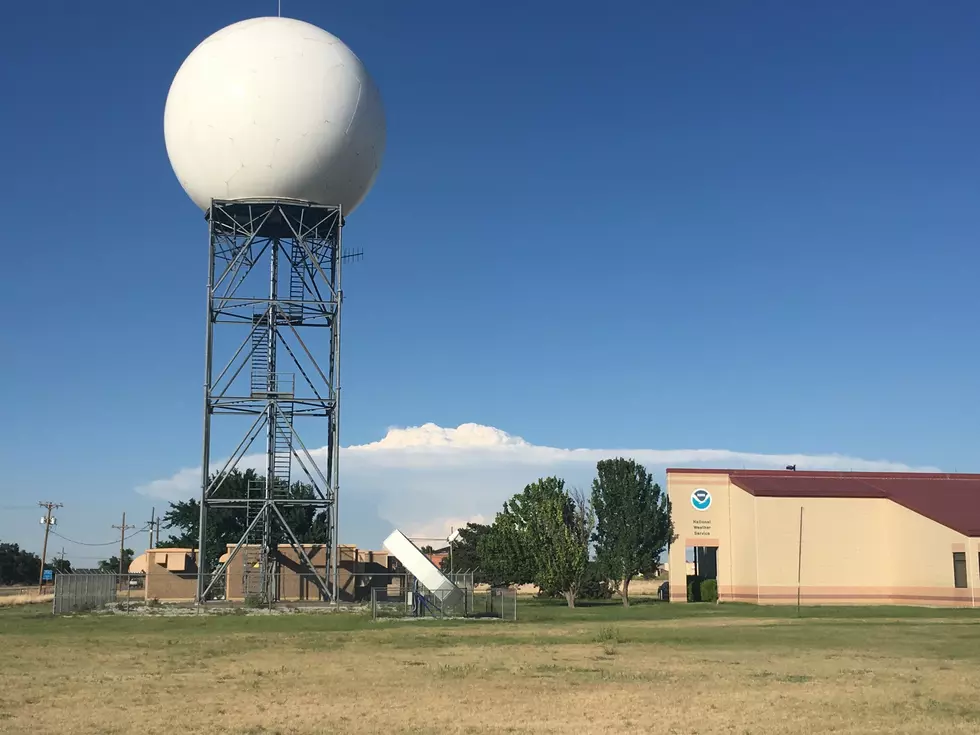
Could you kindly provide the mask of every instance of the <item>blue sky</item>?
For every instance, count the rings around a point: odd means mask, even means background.
[[[284,14],[318,24],[342,38],[365,62],[385,96],[388,148],[377,185],[345,229],[345,244],[366,250],[366,259],[345,271],[343,444],[360,445],[381,441],[390,427],[482,425],[520,437],[537,448],[715,449],[764,455],[832,455],[976,472],[976,296],[980,98],[976,93],[980,6],[972,2],[685,3],[621,2],[610,12],[592,4],[348,3],[284,0]],[[163,106],[172,76],[191,49],[213,31],[238,19],[275,12],[275,0],[174,0],[164,3],[12,3],[0,25],[0,151],[3,212],[3,425],[0,429],[0,538],[39,548],[36,499],[61,500],[60,532],[79,541],[110,541],[122,510],[141,521],[165,502],[144,489],[200,462],[206,227],[171,172],[162,137]],[[374,545],[422,487],[469,499],[446,518],[490,517],[505,497],[552,464],[507,468],[498,486],[475,492],[472,464],[436,461],[405,486],[396,462],[353,462],[342,540]]]

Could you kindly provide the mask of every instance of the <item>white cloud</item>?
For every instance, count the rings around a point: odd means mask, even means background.
[[[150,497],[157,497],[169,500],[179,500],[194,497],[196,492],[200,492],[201,482],[201,471],[200,467],[181,469],[169,478],[156,480],[137,488],[137,492]]]
[[[663,479],[663,469],[669,466],[748,468],[764,469],[796,464],[799,469],[874,471],[935,471],[933,467],[914,467],[886,460],[870,460],[836,454],[763,454],[720,449],[570,449],[536,445],[496,428],[470,423],[447,429],[431,423],[416,427],[393,428],[379,441],[341,449],[341,541],[375,547],[382,540],[385,528],[398,527],[409,535],[439,537],[469,521],[490,521],[506,499],[538,477],[555,474],[564,477],[568,484],[588,490],[598,460],[618,456],[632,457]],[[198,491],[200,469],[182,469],[169,478],[157,480],[137,488],[141,494],[170,500],[192,498]],[[265,459],[259,455],[249,455],[238,466],[260,469]],[[324,449],[314,451],[314,457],[322,461]]]
[[[523,438],[513,436],[499,429],[472,423],[463,424],[456,428],[442,428],[430,422],[419,427],[401,428],[390,428],[384,438],[379,441],[363,445],[355,445],[350,448],[359,451],[370,451],[398,449],[445,447],[454,448],[468,448],[532,447]]]

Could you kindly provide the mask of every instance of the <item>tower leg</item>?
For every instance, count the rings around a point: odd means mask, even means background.
[[[207,495],[209,480],[211,429],[211,392],[213,369],[213,287],[215,271],[215,256],[213,228],[209,219],[209,241],[207,295],[207,313],[203,419],[203,436],[201,494],[199,502],[198,541],[196,564],[198,571],[197,578],[196,603],[203,606],[206,602],[205,589],[206,585],[208,562],[206,552],[207,524]]]

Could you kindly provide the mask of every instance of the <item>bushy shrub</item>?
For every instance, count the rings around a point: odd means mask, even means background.
[[[717,579],[706,579],[701,582],[700,589],[700,596],[702,601],[705,602],[714,603],[718,601],[718,596]]]
[[[247,608],[258,608],[265,607],[267,603],[258,595],[251,594],[244,597],[244,606]]]

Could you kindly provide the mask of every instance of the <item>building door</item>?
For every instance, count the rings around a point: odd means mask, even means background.
[[[689,602],[702,602],[702,589],[704,580],[714,580],[717,591],[717,547],[687,547],[686,552],[686,558],[693,558],[693,575],[687,575],[687,596]]]

